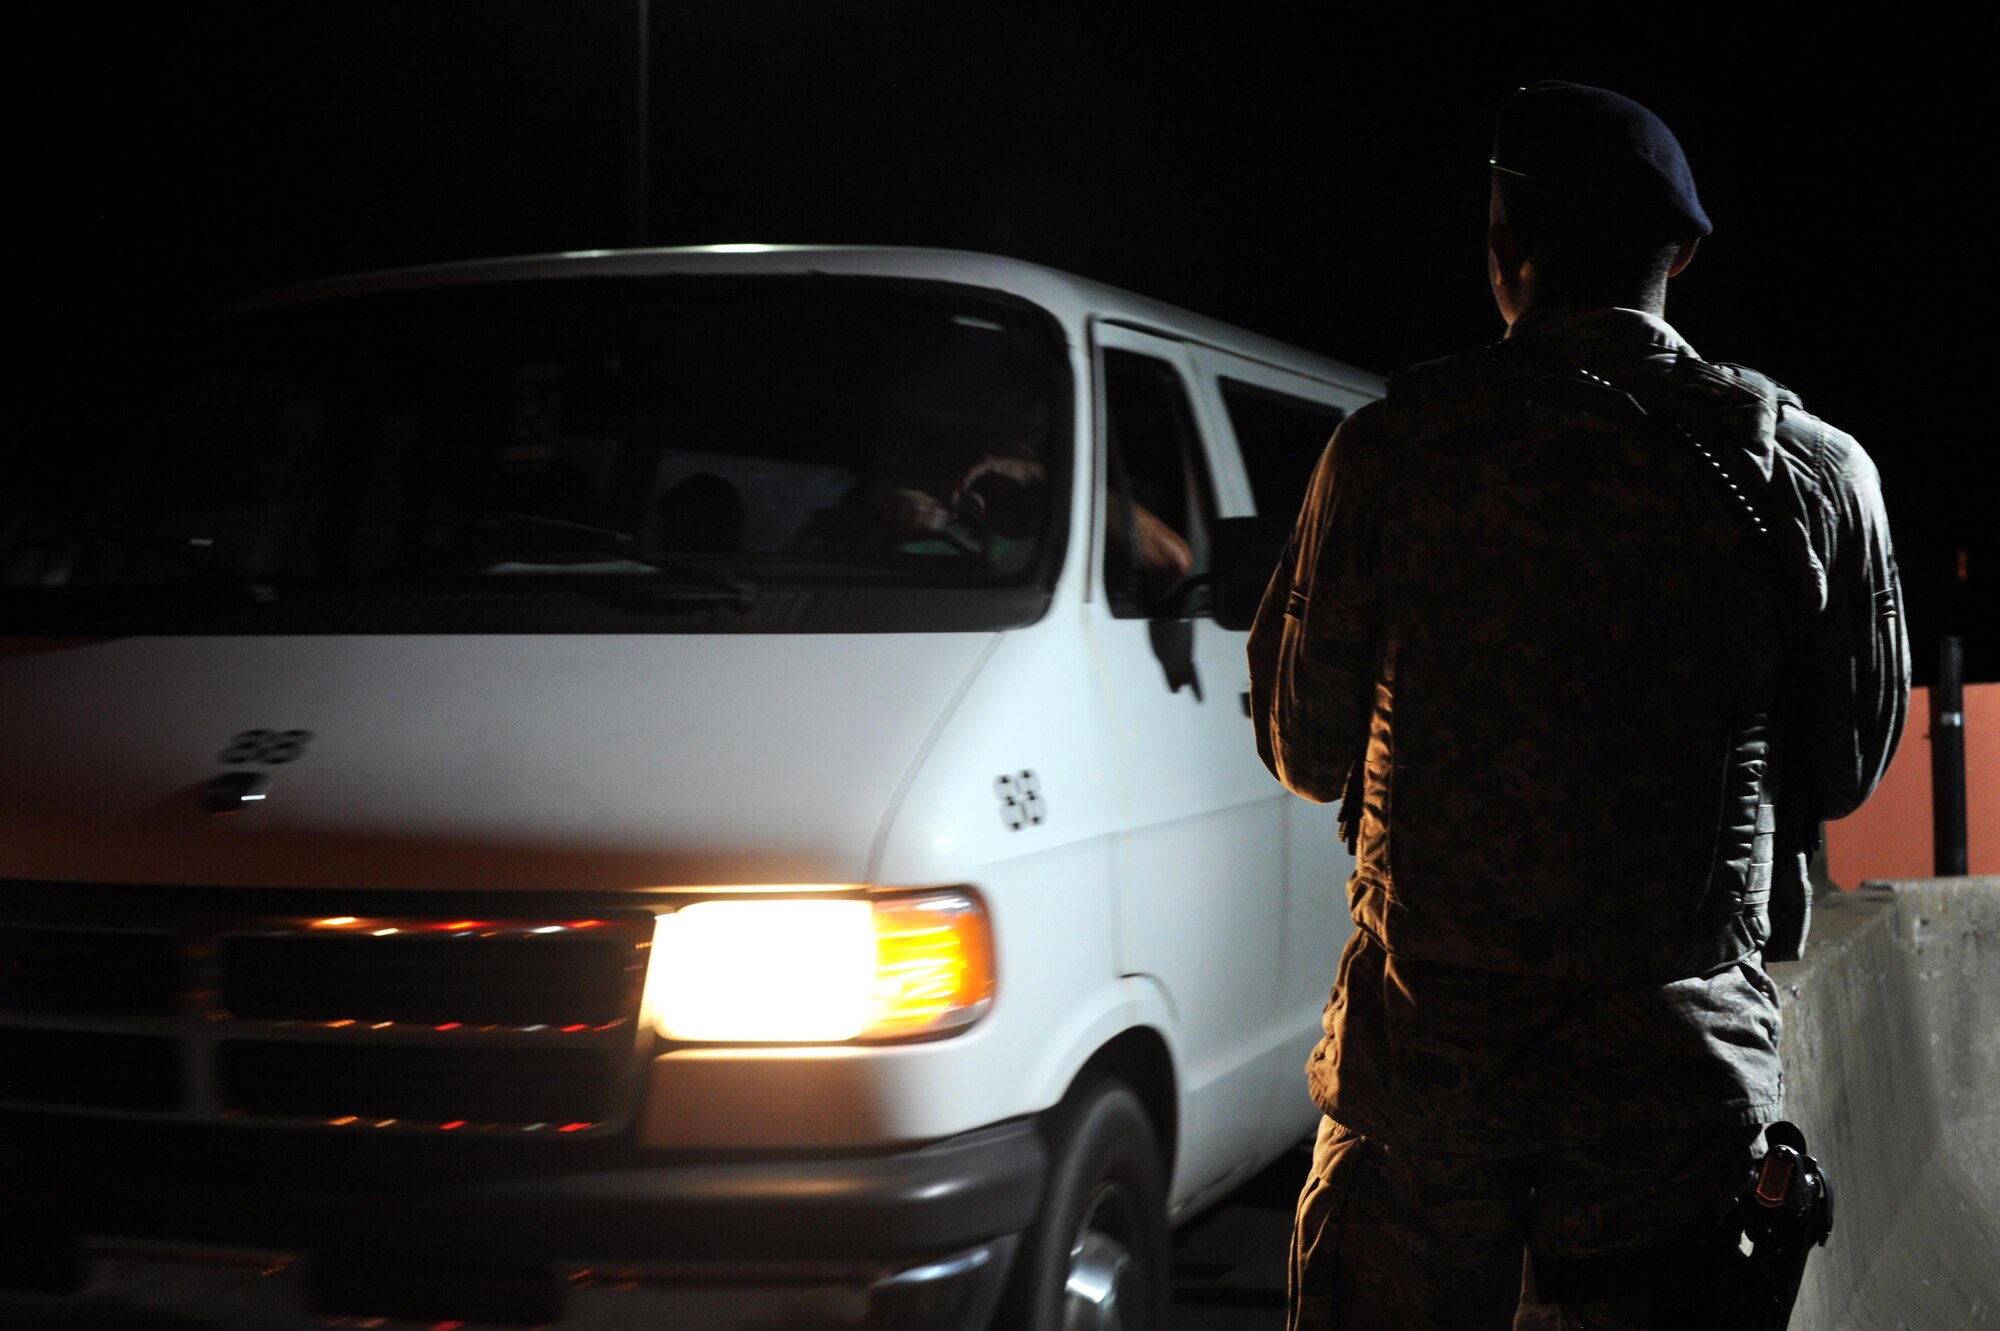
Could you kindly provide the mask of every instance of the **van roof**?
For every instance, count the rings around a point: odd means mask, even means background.
[[[1384,389],[1381,377],[1346,364],[1173,305],[1025,260],[958,250],[905,247],[775,245],[712,245],[708,246],[584,251],[473,260],[368,272],[300,283],[246,298],[223,310],[225,316],[323,299],[450,285],[589,277],[651,276],[680,273],[827,274],[905,277],[996,288],[1022,296],[1050,310],[1069,327],[1080,327],[1092,316],[1152,331],[1159,331],[1342,384],[1376,396]]]

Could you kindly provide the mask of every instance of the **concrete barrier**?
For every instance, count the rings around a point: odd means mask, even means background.
[[[1835,1228],[1829,1245],[1812,1255],[1791,1325],[1794,1331],[1965,1331],[2000,1327],[2000,876],[1867,883],[1861,891],[1820,898],[1804,960],[1769,967],[1782,995],[1787,1116],[1800,1126],[1834,1184]]]

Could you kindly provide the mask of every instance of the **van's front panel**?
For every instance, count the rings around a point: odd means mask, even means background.
[[[850,883],[864,880],[872,843],[911,758],[975,664],[990,634],[863,635],[202,637],[0,643],[0,782],[0,875],[76,881],[56,890],[86,906],[89,882],[565,890],[723,883]]]
[[[311,1253],[315,1299],[351,1311],[413,1267],[466,1307],[605,1260],[680,1291],[746,1280],[793,1289],[800,1316],[892,1317],[907,1303],[978,1324],[1041,1190],[1043,1159],[1024,1098],[978,1098],[995,925],[984,897],[957,877],[876,891],[886,829],[922,758],[1003,631],[1046,616],[1070,528],[1075,387],[1065,338],[1048,313],[999,291],[903,279],[688,276],[451,286],[276,307],[220,325],[150,425],[17,477],[0,520],[0,1160],[9,1258],[62,1270],[84,1243],[190,1243]],[[729,1051],[776,1054],[792,1071],[744,1104],[708,1075]],[[785,1319],[761,1295],[683,1320]],[[1108,937],[1077,936],[1107,973]],[[1019,1003],[1020,1031],[1048,1014]]]

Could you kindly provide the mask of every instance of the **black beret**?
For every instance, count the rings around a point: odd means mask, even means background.
[[[1664,212],[1686,228],[1685,234],[1708,236],[1712,223],[1701,205],[1680,143],[1659,117],[1638,102],[1609,90],[1559,81],[1545,81],[1518,90],[1501,109],[1496,122],[1491,164],[1495,170]]]

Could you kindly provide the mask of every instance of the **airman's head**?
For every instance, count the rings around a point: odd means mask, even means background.
[[[1489,273],[1500,310],[1510,324],[1531,305],[1610,305],[1661,311],[1666,280],[1683,270],[1710,227],[1679,142],[1658,116],[1632,99],[1607,90],[1557,81],[1544,81],[1517,91],[1502,108],[1495,126],[1488,236]]]

